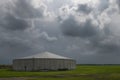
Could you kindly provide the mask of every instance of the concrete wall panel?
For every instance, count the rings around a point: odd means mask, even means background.
[[[56,70],[65,69],[72,70],[70,69],[75,69],[76,65],[75,61],[71,59],[42,59],[36,58],[32,58],[30,59],[17,59],[13,60],[13,69],[17,71],[33,71],[48,70]]]

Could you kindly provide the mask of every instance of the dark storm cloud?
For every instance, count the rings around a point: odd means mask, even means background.
[[[89,0],[93,2],[83,4],[70,2],[70,0],[53,0],[50,2],[44,2],[48,0],[43,1],[39,0],[34,0],[36,4],[32,3],[33,0],[0,0],[6,3],[0,3],[0,63],[11,63],[14,58],[26,56],[33,54],[39,53],[45,51],[49,51],[58,54],[62,54],[63,56],[67,56],[73,58],[78,61],[76,62],[79,63],[111,63],[120,63],[119,60],[120,52],[119,47],[120,49],[120,38],[119,34],[120,31],[119,26],[120,20],[116,9],[114,4],[109,4],[109,0],[99,0],[99,2],[98,3],[94,5],[94,1]],[[39,5],[39,1],[45,6],[35,7],[37,2]],[[47,12],[45,11],[49,10],[48,14],[51,16],[47,17],[46,16]],[[111,17],[115,17],[112,15],[117,15],[114,19]],[[107,14],[111,11],[111,15]],[[60,12],[60,10],[61,9],[64,11]],[[55,19],[59,17],[59,20]],[[79,15],[79,14],[83,14],[84,15]],[[114,9],[116,10],[112,10],[112,8]],[[111,22],[115,22],[114,24]],[[115,23],[118,22],[118,24]],[[115,27],[118,26],[117,28]]]
[[[0,59],[0,63],[11,63],[11,59],[13,59],[19,56],[20,57],[24,56],[22,55],[27,55],[33,53],[34,50],[32,49],[30,45],[25,43],[19,42],[16,41],[18,40],[11,40],[13,41],[9,40],[3,40],[5,41],[0,41],[0,47],[1,45],[0,52],[0,56],[1,54]]]
[[[75,37],[73,36],[81,37],[91,37],[97,35],[99,33],[99,29],[98,26],[93,24],[92,21],[93,20],[88,19],[84,22],[78,23],[75,19],[74,17],[70,16],[69,18],[64,21],[63,22],[61,25],[61,27],[63,34],[70,36],[71,36]]]
[[[0,4],[1,8],[0,9],[0,48],[0,63],[8,62],[7,60],[11,60],[16,57],[25,56],[26,54],[28,55],[32,53],[37,53],[38,49],[38,46],[39,48],[41,47],[36,44],[38,44],[42,37],[44,40],[48,41],[47,39],[49,39],[49,41],[52,41],[56,39],[55,37],[50,38],[46,31],[46,34],[44,35],[42,35],[41,32],[34,31],[34,28],[31,27],[34,27],[34,23],[33,22],[33,26],[31,22],[33,18],[42,18],[44,13],[44,9],[40,8],[38,9],[34,8],[34,7],[31,3],[31,1],[27,0],[12,0],[7,2],[7,0],[2,4]],[[38,43],[36,43],[37,41]],[[39,31],[39,28],[38,29]],[[37,35],[39,36],[36,36]],[[4,60],[6,61],[3,61]],[[12,61],[9,61],[10,62]]]
[[[77,11],[82,13],[85,14],[89,14],[92,10],[93,9],[89,6],[87,5],[89,4],[79,4],[78,7]]]
[[[85,23],[81,23],[77,24],[79,23],[72,17],[71,17],[67,19],[61,24],[61,29],[64,35],[67,36],[75,37],[79,37],[83,39],[87,39],[89,42],[89,48],[92,48],[98,52],[96,53],[118,53],[120,52],[119,47],[120,49],[120,44],[118,42],[114,42],[114,41],[120,39],[115,37],[114,36],[112,33],[110,25],[107,25],[102,29],[99,28],[99,25],[97,26],[93,24],[92,25],[92,20],[89,20],[89,19],[84,22]]]
[[[104,53],[112,54],[110,53],[117,54],[120,52],[120,48],[119,50],[120,46],[120,44],[114,43],[110,42],[112,43],[109,43],[99,44],[98,49],[99,47],[99,53],[103,53],[106,54]]]
[[[5,9],[4,7],[0,7],[3,8],[0,12],[1,13],[0,22],[0,27],[2,27],[6,29],[13,30],[24,30],[31,27],[30,22],[31,24],[30,20],[34,18],[39,18],[43,16],[44,11],[41,7],[39,10],[34,8],[31,3],[31,1],[27,0],[13,0],[12,2],[6,3],[5,4]]]
[[[116,2],[118,5],[120,11],[120,0],[117,0]]]
[[[15,6],[13,7],[13,11],[16,16],[23,18],[39,18],[43,16],[44,8],[43,9],[41,8],[37,9],[32,6],[34,5],[32,5],[30,0],[16,0],[18,1],[14,2]]]
[[[101,16],[100,23],[98,19],[89,19],[89,17],[88,15],[85,22],[79,22],[79,20],[76,20],[74,15],[70,16],[68,16],[68,18],[63,21],[61,25],[61,29],[63,33],[65,36],[78,37],[85,40],[85,41],[87,40],[89,41],[88,45],[89,44],[86,48],[89,52],[89,48],[91,51],[91,49],[97,53],[95,54],[103,54],[107,53],[112,54],[118,54],[120,52],[119,47],[120,49],[119,38],[119,37],[114,36],[116,35],[112,35],[114,34],[113,29],[114,31],[114,26],[117,26],[117,24],[111,26],[112,23],[107,23],[102,20],[102,16],[100,15],[102,15],[101,13],[104,13],[107,15],[107,16],[111,16],[105,12],[104,12],[105,8],[106,10],[110,4],[109,5],[109,0],[104,0],[106,1],[100,2],[101,7],[97,9],[100,10],[102,12],[98,14],[91,13],[93,14],[90,15],[94,16],[94,15],[98,17],[99,16],[100,18]],[[88,13],[90,12],[87,13],[87,9],[91,8],[89,7],[82,6],[86,9],[80,10],[85,12],[84,14]],[[91,11],[97,12],[96,8],[95,10],[93,9],[94,10],[90,10]],[[95,21],[97,22],[97,25],[92,23]],[[104,28],[100,28],[102,23],[103,27]],[[109,17],[103,17],[106,19]],[[104,2],[105,2],[105,4],[101,4]]]
[[[93,43],[94,44],[91,44],[95,46],[91,46],[96,50],[97,54],[104,54],[102,55],[107,54],[109,55],[110,54],[119,54],[120,52],[120,48],[119,50],[120,46],[120,45],[115,43],[109,42],[111,43],[100,43],[98,42],[97,44]]]
[[[13,53],[16,57],[16,53],[18,55],[21,53],[29,51],[31,48],[28,44],[24,44],[21,42],[17,42],[17,40],[12,40],[14,41],[8,40],[4,40],[4,41],[0,41],[1,42],[0,45],[1,46],[2,46],[0,50],[2,52],[1,55],[3,52],[4,55],[7,54],[10,56],[11,54],[13,57]],[[7,47],[7,51],[6,49]],[[7,56],[6,55],[6,57],[7,57]]]
[[[120,51],[119,47],[120,49],[120,44],[118,42],[120,41],[116,42],[115,43],[116,39],[118,40],[119,40],[119,37],[118,39],[117,38],[112,35],[112,33],[109,28],[110,27],[102,29],[101,28],[101,32],[100,29],[98,30],[97,31],[95,27],[94,26],[92,30],[91,31],[91,27],[86,29],[85,25],[83,28],[78,28],[81,26],[77,26],[77,28],[75,28],[75,23],[74,26],[71,30],[71,27],[70,27],[66,30],[63,31],[67,31],[69,32],[64,32],[65,35],[75,37],[79,37],[83,39],[85,37],[89,42],[89,46],[85,48],[88,48],[89,51],[89,48],[95,50],[97,54],[118,54]],[[114,37],[114,38],[111,39],[111,37]],[[85,31],[84,29],[85,27]],[[82,32],[83,31],[85,32]]]
[[[3,28],[10,30],[24,30],[30,27],[30,26],[26,20],[20,19],[10,14],[7,14],[5,17],[0,19],[0,26]]]
[[[98,6],[98,10],[102,12],[109,7],[109,1],[111,0],[100,0],[100,2]]]

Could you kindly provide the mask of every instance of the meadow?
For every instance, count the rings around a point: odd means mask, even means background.
[[[40,72],[24,72],[14,71],[8,68],[9,69],[5,68],[7,69],[0,69],[0,80],[5,80],[3,79],[7,78],[7,80],[11,80],[10,79],[12,80],[12,78],[19,78],[17,79],[22,78],[19,80],[120,80],[120,65],[96,65],[92,66],[94,65],[77,65],[76,69],[75,70],[65,71],[56,71]]]

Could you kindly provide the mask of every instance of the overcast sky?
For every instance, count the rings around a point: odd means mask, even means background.
[[[120,0],[0,0],[0,64],[11,64],[13,59],[20,57],[28,56],[34,54],[35,54],[46,51],[52,52],[61,55],[73,58],[78,62],[76,63],[89,64],[120,64]]]

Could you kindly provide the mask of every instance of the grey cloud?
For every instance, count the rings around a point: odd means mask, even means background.
[[[94,37],[93,37],[87,40],[89,40],[89,48],[91,48],[95,50],[96,50],[96,54],[119,54],[120,50],[119,47],[120,49],[120,43],[119,45],[120,41],[120,38],[114,35],[113,30],[109,24],[109,26],[107,25],[102,29],[101,29],[100,33]]]
[[[8,40],[10,41],[5,40],[3,41],[1,41],[0,46],[2,46],[1,51],[3,51],[4,54],[15,54],[13,55],[18,54],[19,54],[23,52],[25,52],[31,48],[27,45],[23,44],[20,42],[15,41],[15,40],[12,41]],[[7,47],[7,51],[6,49]]]
[[[35,36],[42,33],[38,32],[40,33],[35,32],[33,28],[37,26],[33,26],[32,28],[32,24],[30,20],[34,18],[43,18],[44,9],[40,8],[41,9],[35,9],[31,4],[29,0],[11,0],[11,3],[6,1],[4,4],[0,4],[1,8],[0,9],[0,48],[0,63],[9,62],[10,64],[13,58],[14,58],[23,56],[28,55],[35,53],[37,53],[41,51],[39,50],[41,46],[39,45],[43,42],[47,42],[48,42],[47,38],[48,39],[52,40],[55,39],[48,36],[49,35],[45,36],[46,41],[45,40],[43,41],[42,38],[44,37]],[[38,29],[39,30],[41,26],[40,24]],[[11,60],[10,61],[6,61],[7,60]],[[34,31],[34,33],[32,32]],[[6,60],[4,61],[2,60]]]
[[[13,8],[13,13],[17,16],[23,18],[38,18],[43,17],[44,13],[44,9],[40,8],[38,9],[34,8],[32,4],[31,5],[31,1],[27,0],[16,0],[18,1],[14,2],[15,6]]]
[[[97,54],[119,54],[120,50],[119,51],[120,45],[120,44],[116,42],[114,42],[114,39],[109,41],[109,42],[103,40],[108,39],[108,40],[111,38],[104,38],[104,39],[96,41],[97,40],[91,41],[92,42],[88,45],[91,45],[91,48],[95,49]]]
[[[120,49],[120,45],[112,42],[109,43],[99,44],[99,48],[98,46],[99,50],[99,53],[105,53],[112,54],[110,53],[114,54],[118,54],[120,51],[119,47]]]
[[[1,54],[0,59],[0,63],[4,63],[2,64],[7,63],[11,63],[11,60],[17,57],[22,57],[23,55],[27,55],[33,53],[34,50],[31,48],[29,44],[25,44],[21,42],[18,42],[15,40],[10,41],[12,40],[5,40],[5,38],[3,42],[3,40],[0,40],[0,47],[1,45],[0,52],[0,56]]]
[[[0,59],[0,63],[11,63],[14,58],[25,56],[38,53],[45,51],[49,51],[55,53],[56,53],[73,58],[78,61],[76,62],[85,64],[89,63],[120,63],[119,60],[120,52],[119,47],[120,49],[120,44],[119,29],[116,28],[117,25],[119,26],[119,22],[120,20],[116,18],[111,22],[104,22],[107,17],[111,18],[111,16],[105,12],[105,8],[106,10],[108,6],[107,0],[99,0],[104,2],[99,4],[104,8],[98,8],[97,6],[96,9],[90,8],[92,7],[87,5],[90,3],[80,6],[79,4],[78,6],[81,11],[76,11],[71,9],[71,8],[76,7],[76,4],[74,4],[68,0],[62,1],[59,0],[51,2],[48,7],[50,11],[53,11],[54,15],[56,12],[56,17],[58,17],[59,12],[59,8],[67,4],[69,8],[70,8],[70,13],[65,15],[67,16],[67,17],[63,19],[64,16],[59,16],[60,20],[55,19],[55,18],[51,20],[46,18],[46,20],[45,21],[44,14],[44,9],[40,8],[35,8],[31,5],[31,1],[27,0],[10,0],[12,1],[14,5],[9,6],[10,8],[1,7],[0,10]],[[40,20],[34,20],[33,27],[31,27],[31,22],[29,25],[29,20],[33,19],[35,18],[40,18]],[[81,22],[77,20],[81,20],[81,17],[83,17],[87,20],[85,22]],[[80,15],[78,18],[77,12],[81,12],[86,15]],[[118,23],[116,26],[116,23],[112,24],[113,21],[118,21]],[[99,24],[97,25],[92,23],[95,21]],[[99,22],[98,17],[100,17],[101,24],[100,22]],[[102,10],[100,14],[98,10]],[[93,15],[96,15],[94,19],[90,17],[94,17],[95,16]],[[57,3],[60,1],[60,4]],[[100,15],[103,13],[103,16]],[[76,21],[76,17],[77,15],[77,19]],[[103,25],[102,27],[101,29],[101,25]],[[7,5],[9,4],[4,4]],[[113,12],[112,10],[111,13]],[[104,25],[107,24],[109,25]]]
[[[77,11],[82,13],[85,14],[89,14],[93,9],[89,6],[87,5],[89,4],[79,4],[78,7]]]
[[[98,6],[98,10],[102,12],[109,7],[110,3],[108,2],[111,0],[99,0],[100,2]]]
[[[98,26],[97,26],[91,23],[93,22],[89,19],[88,19],[84,22],[78,23],[75,19],[74,17],[70,17],[64,21],[63,22],[61,25],[61,29],[63,33],[64,34],[69,36],[73,36],[74,38],[74,36],[81,37],[91,37],[97,35],[99,32],[99,30]]]
[[[84,22],[82,23],[76,20],[75,21],[75,17],[74,14],[71,18],[71,16],[62,22],[61,27],[61,29],[63,33],[66,36],[73,37],[75,37],[73,38],[78,37],[86,41],[87,39],[89,43],[88,44],[90,45],[83,44],[87,46],[88,47],[85,47],[88,51],[91,50],[94,52],[94,50],[96,54],[103,54],[107,53],[112,54],[118,54],[120,52],[119,47],[120,49],[119,39],[120,38],[115,35],[114,34],[116,30],[113,29],[116,27],[113,27],[119,25],[115,23],[116,24],[111,23],[107,23],[103,21],[102,20],[103,24],[103,28],[100,28],[101,24],[101,23],[98,22],[97,19],[95,19],[98,23],[98,25],[96,25],[92,24],[93,20],[94,19],[88,19]],[[98,16],[101,14],[96,15]],[[110,15],[108,14],[107,14],[108,16]],[[94,15],[93,13],[92,15]]]
[[[6,29],[11,30],[24,30],[30,27],[31,27],[26,20],[21,19],[17,18],[14,16],[10,14],[7,14],[5,17],[0,19],[0,26]]]
[[[119,10],[120,8],[120,0],[116,0],[116,3],[118,4]]]

